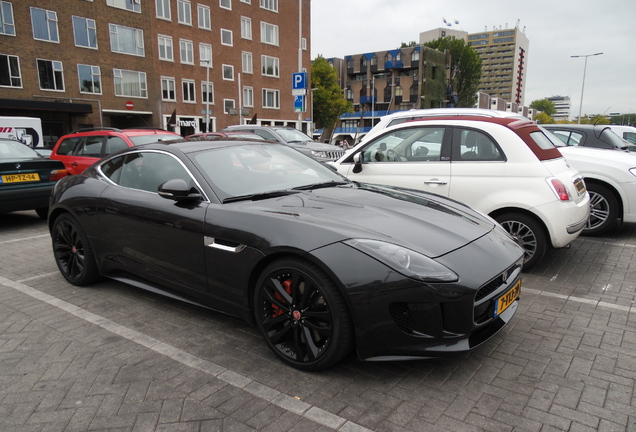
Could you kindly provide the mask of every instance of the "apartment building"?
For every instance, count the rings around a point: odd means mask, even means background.
[[[472,34],[467,34],[467,42],[478,54],[482,61],[482,76],[479,91],[489,94],[493,98],[499,98],[518,105],[524,105],[529,41],[523,32],[516,27],[512,29],[502,29]]]
[[[226,126],[253,120],[260,124],[288,125],[306,131],[311,123],[306,114],[295,108],[292,92],[292,73],[310,69],[310,0],[62,0],[0,0],[0,115],[41,117],[46,144],[54,143],[58,137],[70,131],[88,127],[156,127],[173,130],[182,135],[208,130],[217,130]]]
[[[355,112],[341,115],[341,123],[335,130],[331,140],[347,139],[352,142],[356,141],[369,131],[380,117],[394,111],[418,108],[438,107],[445,104],[447,79],[446,72],[446,57],[443,53],[418,45],[395,49],[348,55],[344,59],[332,58],[327,61],[338,71],[345,98],[352,103]]]

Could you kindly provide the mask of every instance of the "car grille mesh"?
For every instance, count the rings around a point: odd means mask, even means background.
[[[492,318],[495,298],[494,297],[489,299],[492,293],[496,292],[501,286],[505,284],[509,276],[515,271],[518,266],[519,265],[515,264],[498,275],[480,288],[475,295],[474,318],[474,323],[482,323]]]
[[[401,303],[393,303],[389,305],[389,312],[397,326],[401,330],[406,333],[413,333],[414,327],[413,319],[407,303],[399,302]]]

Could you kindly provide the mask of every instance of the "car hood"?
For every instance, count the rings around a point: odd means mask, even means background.
[[[465,246],[493,230],[495,222],[465,205],[441,196],[405,189],[383,186],[358,184],[354,186],[323,188],[260,201],[244,201],[222,205],[234,210],[225,215],[226,224],[235,225],[237,230],[252,220],[258,222],[269,245],[289,245],[309,251],[328,244],[353,238],[379,240],[401,245],[431,257],[438,257]]]

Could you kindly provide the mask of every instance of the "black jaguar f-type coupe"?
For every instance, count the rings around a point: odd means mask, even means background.
[[[365,361],[440,357],[467,351],[490,339],[512,318],[518,306],[523,252],[496,222],[461,203],[437,195],[405,189],[351,182],[326,166],[284,145],[266,142],[200,141],[142,145],[103,159],[81,174],[59,180],[50,199],[49,224],[55,258],[62,275],[73,285],[87,285],[104,276],[238,317],[257,325],[267,344],[281,360],[299,369],[317,370],[329,367],[353,351]]]

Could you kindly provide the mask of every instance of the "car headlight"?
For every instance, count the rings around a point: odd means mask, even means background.
[[[311,152],[312,156],[325,158],[328,157],[326,153],[327,152],[321,151],[311,150]]]
[[[426,282],[453,282],[458,280],[457,274],[443,265],[432,259],[424,255],[409,249],[394,244],[381,241],[365,239],[352,239],[344,241],[344,243],[374,258],[398,272],[408,277]]]

